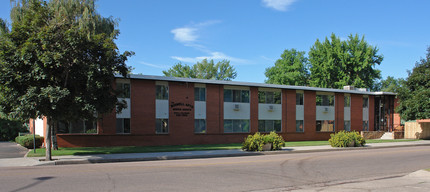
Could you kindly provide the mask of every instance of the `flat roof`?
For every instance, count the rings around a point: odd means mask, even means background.
[[[212,84],[224,85],[239,86],[257,87],[266,88],[272,88],[283,89],[298,90],[313,91],[324,92],[347,93],[353,94],[372,95],[396,95],[396,93],[388,92],[372,92],[368,91],[348,90],[339,89],[325,88],[321,88],[304,86],[282,85],[274,84],[256,83],[250,82],[228,81],[221,80],[203,79],[187,78],[173,77],[159,76],[147,75],[129,74],[128,77],[130,79],[140,79],[147,80],[162,81],[185,82],[191,83]],[[122,78],[127,79],[120,75],[116,75],[117,78]]]

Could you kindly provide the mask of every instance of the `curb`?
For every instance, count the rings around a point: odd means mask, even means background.
[[[106,163],[130,162],[145,161],[173,160],[188,159],[214,158],[229,157],[253,156],[264,155],[290,154],[295,153],[307,153],[320,152],[337,151],[342,150],[340,151],[362,150],[377,149],[390,148],[405,147],[426,146],[430,146],[430,143],[424,143],[420,144],[406,145],[384,146],[377,146],[371,147],[371,146],[344,148],[315,149],[313,150],[291,150],[285,149],[281,151],[276,151],[254,152],[249,152],[230,154],[220,154],[198,155],[176,156],[163,156],[153,157],[131,158],[125,158],[103,159],[94,159],[72,160],[57,160],[49,162],[44,162],[35,166],[54,165],[64,165],[83,164]]]

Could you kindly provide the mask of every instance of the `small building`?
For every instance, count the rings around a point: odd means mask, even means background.
[[[80,121],[59,125],[57,134],[58,146],[63,147],[108,146],[144,146],[169,145],[241,143],[247,135],[257,132],[267,133],[273,131],[279,133],[286,141],[326,140],[330,138],[330,134],[341,130],[354,131],[391,131],[393,127],[395,93],[379,92],[371,92],[365,89],[358,89],[348,86],[343,89],[337,89],[241,82],[140,75],[131,75],[127,78],[117,77],[114,87],[123,91],[118,99],[127,102],[127,107],[120,113],[104,114],[102,118],[95,122]],[[43,119],[37,119],[30,122],[32,131],[35,125],[36,133],[43,136],[46,123]]]

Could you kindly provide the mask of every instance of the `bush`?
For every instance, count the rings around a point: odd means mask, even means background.
[[[366,143],[364,138],[357,132],[356,131],[348,132],[342,130],[342,131],[339,132],[335,134],[330,134],[331,138],[329,140],[330,145],[333,147],[358,147],[366,145],[364,144]]]
[[[269,134],[263,135],[258,132],[253,135],[247,135],[249,136],[245,138],[245,140],[242,144],[242,148],[243,150],[252,151],[261,151],[263,150],[263,146],[268,143],[272,143],[272,149],[270,150],[280,150],[284,145],[285,147],[285,143],[282,137],[274,132],[272,132]]]
[[[19,132],[27,132],[27,128],[25,127],[21,121],[15,121],[11,120],[3,119],[0,118],[0,141],[11,141],[18,136]]]
[[[19,136],[15,138],[15,142],[26,148],[30,149],[34,148],[33,145],[33,135],[31,134],[30,134],[23,136]],[[39,136],[40,135],[36,135],[35,138],[35,140],[36,148],[40,148],[41,144],[42,145],[44,138]]]

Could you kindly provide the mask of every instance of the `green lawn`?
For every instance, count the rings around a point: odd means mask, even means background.
[[[209,150],[220,150],[241,149],[241,143],[237,143],[235,144],[221,144],[199,145],[185,145],[163,146],[130,146],[108,147],[91,147],[69,148],[59,148],[59,150],[52,150],[52,156],[73,155],[101,154],[129,153],[138,153],[161,152],[186,151]],[[297,141],[293,142],[285,142],[285,147],[311,146],[329,145],[329,141]],[[403,139],[397,140],[366,140],[366,143],[376,143],[393,142],[418,141],[410,139],[409,140]],[[45,155],[45,149],[36,149],[36,154],[32,151],[28,153],[28,157],[39,157]]]

